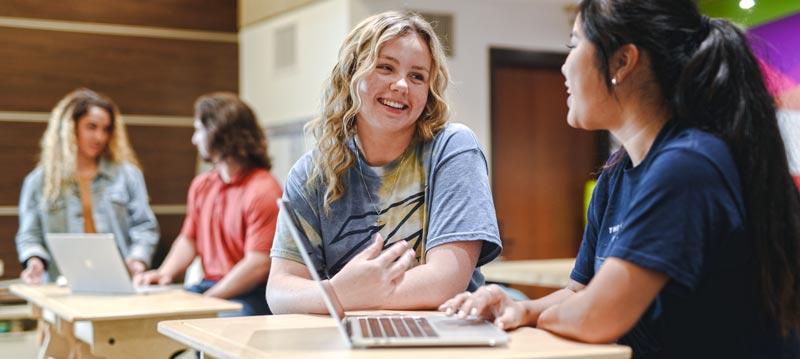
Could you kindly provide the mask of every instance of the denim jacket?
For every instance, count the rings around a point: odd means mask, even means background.
[[[159,230],[157,220],[149,205],[148,196],[142,172],[136,167],[127,163],[119,164],[101,158],[97,174],[90,184],[93,220],[97,233],[113,233],[123,257],[141,260],[149,266],[159,238]],[[33,256],[41,257],[47,265],[49,277],[55,279],[59,272],[52,263],[51,257],[44,241],[44,233],[82,233],[84,229],[84,218],[78,183],[63,186],[61,195],[54,201],[46,203],[43,197],[44,168],[38,166],[26,178],[23,184],[19,204],[19,228],[15,238],[19,259],[22,263]]]

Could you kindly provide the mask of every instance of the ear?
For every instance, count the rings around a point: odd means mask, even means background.
[[[641,62],[640,52],[637,46],[632,44],[626,44],[617,49],[609,61],[609,69],[611,77],[616,79],[616,84],[621,84],[629,80],[634,71]]]

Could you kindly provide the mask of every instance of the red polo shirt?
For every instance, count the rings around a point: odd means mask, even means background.
[[[181,234],[191,240],[195,241],[198,255],[201,257],[205,279],[217,281],[227,274],[244,256],[247,251],[256,251],[269,255],[274,235],[278,211],[276,200],[282,196],[281,186],[266,169],[255,169],[235,175],[228,184],[223,182],[217,169],[199,175],[193,180],[188,193],[187,211]]]

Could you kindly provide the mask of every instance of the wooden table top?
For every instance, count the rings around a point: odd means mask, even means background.
[[[232,311],[242,309],[240,304],[216,298],[207,297],[179,289],[145,294],[125,295],[106,295],[72,294],[68,288],[51,285],[33,285],[15,284],[10,286],[11,292],[33,304],[51,311],[60,317],[71,322],[81,320],[109,320],[131,318],[144,318],[180,315],[213,314],[223,311]]]
[[[511,341],[507,346],[495,347],[384,348],[352,349],[338,331],[335,322],[330,316],[314,315],[274,315],[268,316],[221,318],[164,321],[158,323],[158,331],[165,335],[215,358],[224,359],[240,358],[247,359],[280,358],[438,358],[447,357],[463,359],[480,358],[630,358],[631,352],[629,347],[618,345],[594,345],[575,342],[558,337],[545,331],[533,328],[523,328],[510,332]],[[406,314],[442,315],[436,312],[400,312]]]

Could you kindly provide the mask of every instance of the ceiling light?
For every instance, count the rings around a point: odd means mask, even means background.
[[[741,0],[739,3],[740,8],[744,10],[748,10],[755,6],[755,1],[753,0]]]

